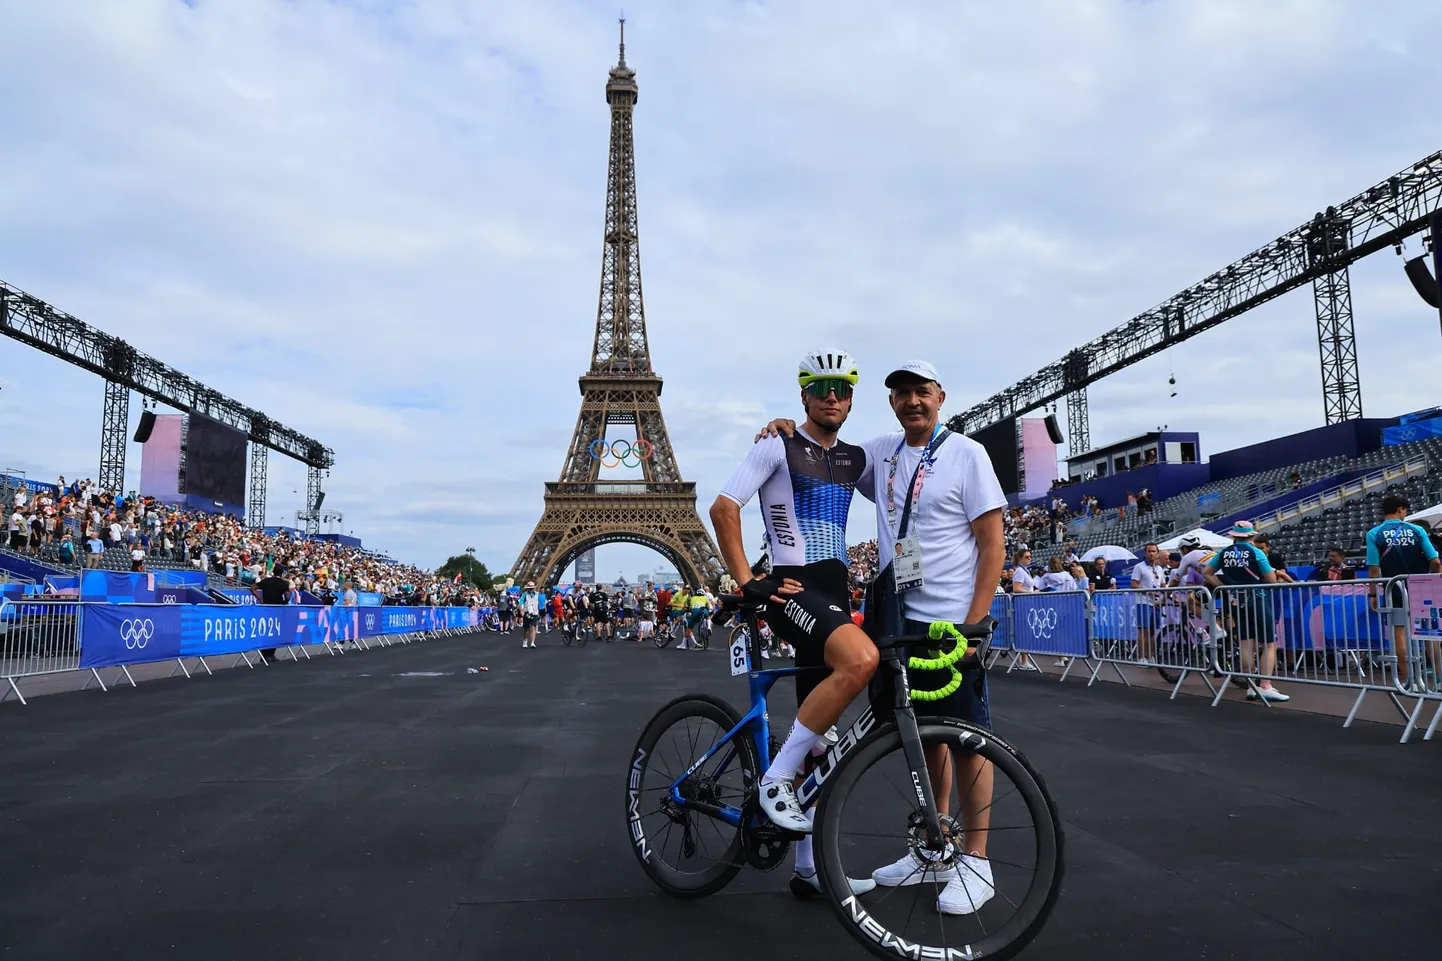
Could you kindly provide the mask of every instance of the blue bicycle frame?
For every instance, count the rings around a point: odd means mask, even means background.
[[[763,771],[770,765],[769,717],[766,698],[774,684],[782,678],[810,671],[826,671],[825,667],[807,668],[792,667],[748,672],[750,710],[726,735],[676,779],[670,787],[671,798],[680,805],[703,812],[735,826],[741,826],[741,809],[731,805],[712,805],[686,800],[680,792],[680,785],[724,748],[728,751],[715,771],[717,775],[723,773],[736,757],[735,738],[746,736],[748,727]]]

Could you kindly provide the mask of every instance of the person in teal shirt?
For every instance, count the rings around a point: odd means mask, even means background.
[[[1216,552],[1206,561],[1203,576],[1208,586],[1235,588],[1224,593],[1227,602],[1224,606],[1232,636],[1241,642],[1242,673],[1251,673],[1256,645],[1261,645],[1260,686],[1249,686],[1247,699],[1283,703],[1291,698],[1273,687],[1271,680],[1276,668],[1275,624],[1268,591],[1237,589],[1260,584],[1276,584],[1276,575],[1265,553],[1252,542],[1256,530],[1250,521],[1237,521],[1230,532],[1234,544]]]
[[[1392,578],[1410,575],[1442,572],[1442,564],[1427,532],[1421,527],[1404,520],[1411,506],[1405,496],[1396,493],[1384,496],[1382,503],[1384,521],[1368,531],[1365,538],[1368,573],[1369,578]],[[1398,679],[1404,688],[1411,687],[1411,673],[1407,647],[1407,637],[1410,620],[1403,585],[1399,583],[1392,586],[1388,593],[1389,622],[1392,626],[1394,650],[1398,667]],[[1430,658],[1435,670],[1442,662],[1441,645],[1435,640],[1430,643]],[[1377,610],[1377,586],[1373,585],[1371,606]]]

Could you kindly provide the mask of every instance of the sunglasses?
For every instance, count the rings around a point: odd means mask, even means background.
[[[806,385],[805,390],[811,397],[820,400],[826,399],[829,394],[834,392],[838,400],[845,400],[851,398],[853,389],[852,385],[844,379],[818,379]]]

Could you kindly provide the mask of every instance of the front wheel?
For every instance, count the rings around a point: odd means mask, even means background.
[[[841,759],[822,792],[815,823],[817,866],[827,898],[846,930],[873,954],[881,958],[909,957],[1010,959],[1038,934],[1055,904],[1063,874],[1064,835],[1057,810],[1042,779],[1019,753],[989,731],[953,718],[921,718],[916,722],[929,759],[939,751],[959,790],[937,803],[943,810],[944,846],[930,842],[896,725],[881,726]],[[852,895],[846,878],[874,877],[879,886],[863,896]]]
[[[648,723],[631,754],[625,801],[630,848],[648,877],[667,893],[680,898],[697,898],[717,892],[735,877],[744,862],[741,827],[688,807],[687,802],[698,801],[739,813],[759,778],[759,764],[749,731],[744,730],[728,742],[721,743],[742,719],[727,702],[705,695],[685,695],[664,706]],[[677,780],[693,763],[702,759],[718,744],[716,752],[679,785],[680,801],[671,792]]]
[[[654,632],[654,642],[656,647],[662,649],[668,646],[672,640],[672,633],[668,626],[664,625],[658,625]]]

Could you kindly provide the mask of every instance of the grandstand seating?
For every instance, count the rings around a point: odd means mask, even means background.
[[[1249,504],[1259,504],[1286,490],[1294,472],[1304,485],[1389,466],[1420,456],[1428,461],[1428,471],[1394,487],[1406,494],[1417,511],[1442,500],[1442,438],[1431,437],[1405,445],[1387,446],[1356,458],[1331,457],[1209,483],[1154,504],[1151,512],[1116,520],[1116,511],[1108,511],[1071,536],[1079,553],[1107,543],[1137,549],[1147,540],[1158,540],[1206,521],[1198,512],[1198,499],[1211,494],[1221,494],[1218,506],[1208,512],[1211,517],[1244,511]],[[1380,521],[1380,500],[1384,491],[1375,491],[1362,498],[1337,506],[1272,533],[1274,546],[1284,552],[1291,563],[1308,564],[1322,561],[1329,547],[1341,545],[1349,557],[1360,557],[1364,532]],[[1062,547],[1033,545],[1033,564],[1044,565]],[[1056,492],[1064,498],[1065,490]]]

